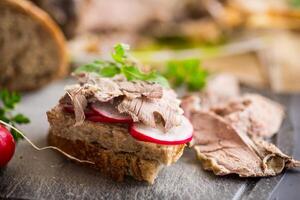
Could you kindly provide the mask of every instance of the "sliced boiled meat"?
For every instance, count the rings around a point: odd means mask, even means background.
[[[240,89],[238,80],[233,76],[228,74],[220,74],[213,76],[209,79],[205,88],[201,94],[200,93],[201,101],[201,105],[203,109],[209,108],[216,105],[220,104],[225,103],[231,99],[239,96],[240,94]]]
[[[211,110],[222,117],[236,128],[245,132],[251,136],[271,137],[273,135],[278,132],[284,117],[284,108],[279,104],[258,94],[247,94],[243,96],[230,101],[228,103],[212,108]]]
[[[160,99],[154,99],[140,98],[130,99],[126,98],[119,104],[117,108],[118,108],[119,112],[129,114],[132,118],[134,122],[139,121],[153,128],[162,123],[166,131],[175,126],[178,126],[181,122],[181,115],[183,114],[183,110],[179,107],[180,101],[176,98],[176,94],[171,90],[164,90],[163,97]]]
[[[242,177],[255,177],[274,176],[282,172],[284,168],[300,167],[300,162],[294,160],[280,151],[276,146],[258,138],[250,138],[248,135],[237,129],[223,118],[211,112],[203,111],[194,111],[191,115],[190,120],[194,127],[194,135],[192,144],[194,149],[196,150],[197,156],[200,159],[204,169],[213,171],[217,175],[237,174]]]

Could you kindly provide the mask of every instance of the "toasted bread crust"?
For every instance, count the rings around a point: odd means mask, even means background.
[[[116,153],[110,150],[99,147],[95,144],[87,143],[83,141],[78,140],[74,141],[70,140],[55,135],[50,132],[49,135],[49,144],[57,147],[69,154],[83,160],[88,160],[93,162],[96,164],[86,164],[98,169],[104,174],[109,176],[118,181],[123,181],[125,176],[131,176],[135,179],[141,181],[146,181],[152,185],[156,177],[162,166],[158,161],[142,159],[137,156],[133,153]]]
[[[56,50],[58,57],[58,61],[59,65],[55,66],[56,70],[51,74],[48,75],[48,77],[41,77],[37,84],[27,84],[26,82],[14,83],[13,81],[7,85],[0,85],[0,87],[6,87],[12,90],[19,90],[23,91],[36,89],[46,84],[50,81],[55,79],[60,78],[66,75],[68,71],[68,62],[67,49],[64,35],[56,24],[49,15],[39,8],[32,3],[24,0],[2,0],[0,3],[0,7],[8,7],[23,14],[24,16],[28,16],[38,24],[41,28],[40,30],[47,33],[51,37],[54,46],[57,46]],[[34,57],[31,59],[39,59]],[[46,41],[50,38],[45,38]],[[43,48],[42,43],[40,48]]]

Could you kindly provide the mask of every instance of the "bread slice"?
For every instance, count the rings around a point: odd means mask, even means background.
[[[22,0],[0,0],[0,75],[0,88],[6,87],[12,90],[30,90],[38,88],[44,85],[50,81],[66,74],[67,70],[67,57],[65,39],[62,33],[58,27],[46,13],[28,1]]]
[[[48,119],[50,125],[49,140],[50,144],[58,147],[70,154],[79,158],[95,162],[95,167],[101,169],[99,170],[119,180],[123,180],[124,176],[128,175],[133,177],[138,180],[143,180],[152,183],[160,170],[164,165],[169,165],[177,161],[182,155],[185,145],[161,145],[135,140],[128,132],[128,125],[124,124],[114,124],[85,121],[83,124],[75,127],[75,120],[73,115],[65,112],[61,106],[57,106],[47,113]]]
[[[89,160],[95,163],[95,165],[89,164],[90,166],[100,170],[102,173],[107,175],[118,181],[122,181],[126,175],[129,175],[140,181],[146,181],[152,184],[162,166],[158,161],[152,160],[148,160],[140,158],[133,153],[129,153],[121,152],[117,153],[111,150],[100,147],[96,144],[93,144],[80,140],[73,141],[56,135],[50,131],[49,138],[49,142],[50,144],[59,148],[65,152],[78,158],[84,160]]]

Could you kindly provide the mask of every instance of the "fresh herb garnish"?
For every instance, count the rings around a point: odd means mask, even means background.
[[[98,60],[91,63],[87,64],[80,67],[75,70],[75,73],[84,72],[93,72],[103,77],[112,77],[121,72],[121,71],[120,67],[115,63],[110,61],[106,61]]]
[[[295,8],[299,9],[300,7],[300,0],[290,0],[290,5]]]
[[[16,92],[10,92],[6,89],[4,89],[0,91],[0,120],[1,120],[15,127],[17,123],[18,124],[26,124],[30,122],[30,121],[27,117],[20,113],[14,114],[13,110],[14,110],[16,106],[21,100],[21,96]],[[12,129],[10,131],[12,134],[16,142],[17,141],[23,138],[18,132]]]
[[[174,86],[177,87],[184,85],[186,85],[189,90],[194,91],[202,89],[205,86],[208,73],[205,69],[202,68],[201,63],[199,59],[187,59],[183,60],[172,60],[167,63],[167,68],[164,74],[165,78],[166,76]]]
[[[93,61],[95,62],[80,67],[75,70],[75,73],[84,72],[93,72],[103,77],[112,77],[118,74],[123,74],[127,79],[129,81],[139,80],[153,82],[160,84],[165,87],[169,87],[168,81],[161,75],[155,71],[150,71],[152,72],[146,73],[142,72],[137,65],[137,64],[130,59],[128,54],[129,46],[125,44],[117,44],[114,48],[114,52],[112,53],[112,57],[113,61],[107,61],[103,60]]]

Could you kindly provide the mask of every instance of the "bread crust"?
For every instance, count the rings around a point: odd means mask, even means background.
[[[130,176],[137,180],[141,181],[145,181],[151,184],[153,184],[156,177],[162,166],[158,161],[142,159],[132,153],[116,153],[110,150],[99,147],[97,145],[88,143],[78,140],[74,141],[63,138],[53,134],[50,131],[48,139],[50,145],[56,146],[65,152],[79,159],[84,160],[88,160],[96,164],[84,164],[94,168],[99,169],[102,174],[112,177],[115,181],[123,181],[125,176]]]
[[[48,81],[42,81],[40,85],[36,84],[29,86],[23,83],[19,83],[18,88],[13,88],[7,87],[13,90],[23,90],[21,91],[32,90],[38,88],[46,84],[50,81],[56,79],[61,78],[65,76],[69,70],[67,48],[64,35],[58,26],[47,13],[42,10],[29,1],[21,0],[0,0],[0,6],[9,6],[18,10],[19,10],[32,18],[37,21],[40,25],[44,27],[44,31],[47,31],[53,37],[53,41],[55,41],[57,48],[58,53],[59,51],[60,63],[58,67],[57,65],[57,70],[55,74],[52,74]]]

